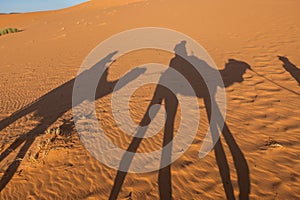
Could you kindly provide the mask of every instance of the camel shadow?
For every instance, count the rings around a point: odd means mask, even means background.
[[[27,133],[19,137],[7,148],[0,154],[0,162],[6,158],[11,152],[11,151],[21,147],[20,151],[17,154],[16,159],[8,167],[1,178],[0,183],[0,191],[2,191],[16,172],[20,164],[20,160],[24,158],[26,154],[38,135],[43,134],[51,124],[72,108],[72,95],[75,79],[73,79],[58,87],[6,118],[0,121],[0,131],[7,127],[19,119],[31,113],[40,118],[38,125]],[[163,147],[173,139],[174,121],[178,104],[176,94],[171,93],[168,89],[158,85],[147,111],[140,123],[142,126],[151,123],[148,113],[149,109],[153,104],[161,104],[164,100],[166,108],[167,116],[163,141]],[[234,139],[226,123],[221,131],[233,157],[234,162],[238,177],[238,182],[240,193],[239,195],[240,199],[248,199],[250,191],[249,169],[245,158]],[[190,83],[196,93],[198,98],[203,98],[209,121],[211,114],[211,110],[213,99],[210,99],[205,82],[201,76],[197,75],[198,71],[180,56],[176,55],[170,62],[170,66],[182,74]],[[108,65],[116,52],[112,52],[88,70],[81,73],[77,78],[87,79],[91,76],[95,76],[104,70],[103,75],[98,83],[102,88],[96,91],[95,99],[101,98],[113,92],[114,87],[119,80],[111,81],[107,81],[108,71]],[[226,195],[227,199],[234,199],[234,193],[230,175],[229,165],[223,148],[221,140],[217,140],[214,150],[216,158]],[[223,70],[219,70],[224,82],[226,88],[234,83],[243,81],[242,76],[249,67],[247,63],[232,59],[230,59]],[[161,199],[172,199],[171,171],[171,165],[159,169],[159,190]],[[113,188],[110,195],[110,199],[117,199],[119,193],[126,176],[125,172],[118,171]],[[140,68],[132,71],[125,75],[129,81],[123,84],[120,88],[125,86],[129,82],[146,71]],[[142,140],[141,138],[134,138],[128,148],[128,152],[136,152]],[[132,159],[125,154],[120,165],[126,165],[121,168],[128,168]],[[194,56],[191,58],[200,63],[207,69],[212,68],[202,60]],[[183,42],[176,46],[175,51],[185,51],[185,43]],[[79,104],[86,100],[92,101],[94,99],[86,99],[83,94],[82,98],[77,98],[75,105]],[[170,150],[163,153],[164,160],[170,160]],[[213,126],[220,126],[218,123]]]
[[[217,88],[221,85],[214,85],[212,91],[208,91],[207,86],[203,78],[198,72],[198,70],[178,54],[188,56],[185,46],[187,42],[183,41],[175,46],[175,56],[170,62],[169,68],[175,69],[187,79],[195,92],[198,98],[202,98],[205,104],[208,120],[211,121],[212,107],[217,105],[214,98]],[[163,147],[170,143],[174,135],[174,124],[176,113],[178,106],[178,101],[176,95],[167,88],[158,83],[151,101],[145,114],[140,123],[140,126],[146,126],[151,123],[149,112],[152,105],[164,103],[167,116],[164,127]],[[236,170],[238,179],[239,195],[239,199],[249,199],[250,187],[249,168],[246,160],[241,150],[235,140],[227,124],[225,123],[222,130],[223,136],[231,152]],[[228,87],[234,83],[239,83],[244,80],[242,76],[250,67],[247,63],[233,59],[229,59],[223,70],[216,70],[211,67],[204,61],[192,55],[188,57],[200,66],[200,71],[205,70],[207,74],[211,74],[220,73],[224,83],[223,87]],[[136,130],[138,137],[134,137],[122,158],[119,167],[122,171],[119,170],[116,175],[109,199],[113,200],[117,199],[122,186],[126,177],[129,168],[134,156],[131,152],[136,152],[142,140],[142,136],[146,134],[147,129]],[[218,167],[227,199],[235,199],[233,187],[230,176],[230,170],[221,139],[216,139],[214,148],[215,156]],[[171,164],[161,168],[158,172],[159,194],[161,200],[172,199]],[[162,152],[161,165],[166,162],[171,163],[171,148],[168,148]],[[162,75],[159,82],[163,82],[164,79],[170,77],[167,69]],[[215,129],[222,126],[221,124],[213,123],[210,125]],[[217,114],[219,118],[223,118],[219,109],[217,109]],[[179,95],[191,95],[184,92]]]
[[[31,113],[40,119],[38,125],[27,133],[20,136],[7,148],[0,154],[0,162],[4,160],[11,152],[19,147],[21,147],[20,151],[18,152],[15,160],[7,168],[0,180],[0,191],[2,191],[11,179],[17,170],[21,162],[20,162],[25,156],[30,147],[33,143],[38,135],[43,134],[51,124],[52,124],[64,114],[72,108],[72,95],[75,79],[72,79],[39,98],[35,101],[14,113],[10,116],[0,121],[0,131],[2,130],[19,119]],[[117,51],[109,54],[104,58],[89,69],[84,71],[76,77],[83,80],[88,80],[92,77],[94,77],[103,72],[102,76],[98,84],[102,88],[97,88],[95,95],[95,99],[88,99],[84,98],[84,95],[80,95],[73,104],[75,106],[86,100],[92,101],[103,97],[113,92],[114,86],[117,84],[118,80],[112,81],[107,81],[108,71],[108,66],[112,61],[113,56],[117,53]],[[128,82],[125,82],[121,87],[125,86],[129,82],[133,80],[146,71],[142,68],[137,68],[125,74],[124,78],[127,77]]]
[[[300,68],[299,68],[291,62],[290,61],[287,57],[282,56],[278,56],[278,59],[283,62],[283,66],[287,72],[289,72],[292,77],[297,81],[299,86],[300,86]]]

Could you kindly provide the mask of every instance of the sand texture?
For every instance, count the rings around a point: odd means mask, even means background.
[[[207,199],[282,199],[293,200],[300,199],[300,45],[300,1],[290,0],[214,1],[192,0],[188,1],[172,0],[93,0],[70,8],[54,11],[5,15],[0,15],[0,29],[14,27],[24,31],[0,36],[0,199],[135,199]],[[198,152],[208,126],[208,120],[202,96],[199,95],[201,118],[197,135],[189,149],[172,165],[161,170],[143,174],[121,173],[100,163],[87,151],[80,141],[72,120],[72,91],[75,77],[83,60],[94,47],[110,36],[129,29],[148,26],[169,28],[183,33],[193,38],[207,49],[223,76],[227,98],[226,124],[222,135],[214,150],[201,160],[198,156]],[[116,81],[134,67],[147,63],[160,63],[168,65],[174,57],[171,53],[160,50],[149,49],[132,52],[122,56],[111,65],[105,75],[102,89],[96,101],[97,115],[106,134],[114,144],[126,150],[133,143],[133,138],[123,133],[115,123],[111,110],[112,89]],[[141,120],[155,91],[155,85],[149,84],[136,90],[130,101],[130,116],[137,123]],[[160,149],[165,138],[162,130],[159,134],[141,141],[136,152],[148,152]],[[176,134],[180,121],[179,107],[173,128]],[[192,79],[194,72],[178,68],[188,77]],[[180,66],[186,65],[185,61],[179,60]],[[225,67],[232,69],[224,72]]]

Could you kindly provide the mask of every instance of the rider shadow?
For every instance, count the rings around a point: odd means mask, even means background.
[[[293,78],[297,81],[299,86],[300,86],[300,68],[297,67],[297,66],[290,62],[290,60],[286,57],[282,56],[278,56],[279,60],[283,62],[283,66],[287,72],[289,72]]]
[[[29,114],[34,113],[34,116],[40,119],[38,125],[27,133],[18,137],[12,144],[1,153],[0,158],[0,162],[4,160],[8,155],[19,147],[21,147],[20,151],[17,154],[16,158],[8,167],[0,179],[0,191],[2,191],[16,172],[21,162],[20,162],[25,156],[30,147],[38,136],[46,131],[50,125],[55,122],[68,111],[72,109],[72,100],[73,88],[76,79],[72,79],[44,95],[32,103],[26,106],[0,122],[0,131],[2,130],[19,119]],[[89,69],[84,71],[75,78],[87,82],[92,79],[95,79],[102,71],[103,73],[98,84],[101,88],[99,88],[95,91],[86,91],[89,92],[95,92],[93,96],[96,98],[94,99],[86,99],[86,94],[79,94],[76,99],[76,102],[73,101],[74,106],[81,104],[84,101],[93,101],[101,98],[113,92],[113,90],[118,81],[119,80],[109,81],[107,80],[108,72],[108,65],[113,62],[112,58],[118,51],[109,54],[104,58]],[[124,86],[146,71],[142,68],[136,68],[125,75],[124,77],[127,77],[128,82],[124,82],[124,84],[120,86],[120,88]],[[67,124],[63,124],[68,126]]]
[[[193,67],[193,66],[179,55],[184,55],[189,57],[189,59],[197,63],[201,66],[200,70],[204,70],[209,73],[214,73],[219,72],[223,79],[225,88],[235,83],[243,81],[243,75],[250,66],[246,63],[232,59],[226,64],[225,69],[219,71],[212,68],[204,61],[193,55],[188,56],[186,49],[186,42],[184,41],[176,45],[175,50],[176,55],[170,62],[169,67],[176,70],[187,79],[195,92],[198,98],[203,98],[208,118],[211,122],[211,108],[216,105],[214,98],[217,88],[221,85],[214,85],[211,94],[212,98],[210,98],[209,92],[206,84],[204,80],[199,74],[198,70]],[[140,123],[140,127],[149,125],[151,122],[149,111],[152,105],[165,103],[164,104],[167,115],[164,127],[163,147],[172,141],[174,134],[174,123],[178,105],[178,101],[175,95],[167,88],[158,84],[145,114]],[[229,148],[232,155],[238,178],[239,194],[239,199],[249,199],[250,187],[249,169],[244,155],[235,141],[227,124],[225,123],[222,130],[223,137]],[[138,129],[137,132],[138,137],[134,137],[127,150],[129,153],[125,153],[122,158],[119,167],[122,171],[118,170],[109,199],[112,200],[117,199],[126,175],[134,156],[131,152],[136,152],[142,140],[142,136],[146,134],[146,129]],[[214,149],[216,161],[219,169],[227,199],[235,199],[233,186],[230,177],[230,170],[221,139],[215,139],[215,144]],[[158,178],[159,192],[160,200],[172,199],[171,165],[160,168]],[[171,163],[171,148],[164,148],[162,152],[161,166],[165,166],[164,163]],[[163,79],[168,77],[168,68],[161,77],[159,82],[163,82]],[[212,124],[211,128],[222,127],[222,124]],[[217,117],[222,117],[221,111],[217,108]],[[181,95],[191,95],[183,92]]]

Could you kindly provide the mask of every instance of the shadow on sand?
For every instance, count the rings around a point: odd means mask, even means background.
[[[73,79],[51,91],[25,107],[14,113],[7,118],[0,121],[0,131],[24,116],[33,113],[40,119],[39,124],[33,129],[27,133],[19,137],[7,148],[0,154],[0,162],[4,160],[11,152],[19,147],[22,147],[15,158],[23,159],[32,144],[37,136],[44,133],[51,124],[52,124],[64,114],[72,108],[72,92],[75,79]],[[239,199],[249,199],[250,187],[249,169],[244,155],[235,141],[229,128],[225,122],[222,133],[232,155],[238,178],[239,194]],[[196,69],[180,56],[176,55],[170,62],[170,67],[174,68],[188,80],[196,93],[198,98],[203,98],[209,120],[211,115],[211,107],[215,105],[214,99],[210,99],[206,85]],[[164,101],[167,114],[163,142],[163,146],[169,143],[173,137],[174,124],[178,103],[176,96],[167,89],[162,86],[158,85],[149,106],[159,103],[160,104]],[[99,74],[101,70],[105,70],[99,82],[100,88],[97,89],[95,99],[99,99],[113,92],[114,87],[118,81],[107,81],[108,69],[108,64],[116,53],[114,51],[88,70],[78,76],[86,79],[90,76]],[[235,199],[233,186],[230,177],[230,170],[221,140],[217,140],[214,149],[216,158],[226,195],[227,199]],[[219,71],[223,79],[226,88],[234,83],[243,81],[243,75],[250,66],[245,62],[229,59],[224,69]],[[161,199],[172,199],[171,165],[159,170],[159,193]],[[16,172],[20,164],[19,159],[15,159],[9,166],[1,178],[0,183],[0,191],[2,191]],[[110,199],[117,199],[117,198],[127,174],[118,170],[110,196]],[[131,152],[136,152],[142,139],[134,137],[127,150]],[[130,72],[124,76],[129,76],[129,82],[133,80],[146,70],[141,68]],[[184,41],[175,46],[175,52],[181,51],[186,52]],[[140,123],[142,125],[150,124],[150,119],[147,111]],[[214,70],[202,60],[194,56],[191,57],[201,64],[203,67]],[[121,160],[121,165],[128,168],[132,159],[127,155],[127,161]],[[162,154],[164,160],[168,160],[171,156],[169,150]],[[83,98],[74,103],[77,105],[88,99]],[[220,126],[220,124],[215,124],[212,126]],[[219,85],[215,85],[215,90]],[[161,78],[165,78],[163,74]],[[128,83],[127,81],[122,87]]]
[[[300,68],[299,68],[291,62],[290,61],[287,57],[282,56],[278,56],[278,57],[281,62],[282,60],[283,66],[287,72],[289,72],[293,78],[297,81],[299,86],[300,86]]]
[[[205,104],[207,115],[210,122],[211,114],[211,107],[216,105],[215,99],[211,99],[207,88],[205,82],[196,69],[182,57],[178,56],[179,52],[183,53],[187,56],[185,44],[187,43],[184,41],[176,45],[175,50],[176,55],[170,62],[170,67],[176,70],[184,76],[188,80],[195,92],[198,98],[203,98]],[[178,101],[175,94],[174,94],[168,89],[158,84],[152,99],[144,116],[140,123],[140,126],[147,126],[151,121],[149,114],[149,110],[152,105],[165,103],[165,108],[167,115],[164,130],[163,147],[169,143],[173,139],[174,122],[178,105]],[[238,178],[239,194],[239,199],[249,199],[250,187],[249,169],[244,155],[235,141],[227,124],[225,122],[222,132],[223,135],[232,155]],[[235,199],[233,186],[230,177],[230,170],[221,140],[218,139],[214,148],[216,160],[217,162],[225,191],[227,199]],[[243,75],[247,69],[251,69],[247,63],[231,59],[230,59],[223,70],[219,71],[223,79],[225,88],[231,85],[234,83],[243,81]],[[117,199],[127,173],[122,171],[128,170],[134,155],[129,153],[125,153],[120,163],[120,169],[124,169],[117,173],[109,199],[113,200]],[[159,170],[158,182],[160,199],[165,200],[172,198],[171,164]],[[134,137],[127,150],[129,152],[136,152],[142,140],[141,136],[145,135],[146,129],[136,130],[140,138]],[[194,56],[189,56],[189,58],[197,62],[201,68],[200,70],[204,70],[208,73],[213,74],[216,70],[212,68],[204,61]],[[170,163],[171,159],[171,149],[169,148],[162,152],[161,165],[163,165],[162,162],[166,162]],[[169,73],[167,69],[161,77],[160,81],[167,77]],[[214,96],[218,85],[215,85],[212,96]],[[220,124],[212,124],[212,126],[219,127],[222,125]],[[218,109],[218,117],[222,117],[221,113]],[[180,94],[183,95],[190,95],[188,94]]]
[[[11,152],[21,146],[21,148],[17,155],[15,160],[11,163],[0,180],[0,190],[1,192],[11,179],[17,170],[20,164],[19,160],[23,159],[32,144],[37,136],[44,133],[48,128],[52,124],[64,114],[72,108],[72,93],[75,79],[73,79],[56,88],[20,110],[14,113],[9,117],[1,121],[0,122],[0,131],[2,130],[17,120],[31,113],[34,113],[36,117],[40,118],[39,124],[32,130],[16,139],[12,144],[1,153],[0,158],[0,162],[4,160]],[[82,78],[83,80],[87,80],[103,71],[103,74],[99,82],[100,89],[98,88],[94,99],[99,99],[113,92],[114,87],[119,80],[111,81],[107,81],[108,72],[108,68],[107,64],[110,63],[112,58],[117,52],[113,52],[100,61],[88,70],[87,70],[80,74],[77,78]],[[141,74],[145,72],[145,69],[141,68],[137,68],[124,75],[129,77],[129,81],[133,80]],[[77,105],[88,99],[82,98],[77,102],[73,102]],[[128,82],[121,86],[122,88]]]

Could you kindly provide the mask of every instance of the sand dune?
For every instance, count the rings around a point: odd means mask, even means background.
[[[299,2],[290,0],[218,1],[201,1],[193,0],[186,2],[175,0],[128,0],[100,1],[94,0],[70,8],[54,11],[6,15],[0,15],[0,29],[13,26],[24,31],[0,37],[0,199],[106,199],[110,198],[127,199],[166,199],[171,196],[175,199],[264,199],[300,199],[300,128],[299,101],[300,39]],[[208,122],[203,99],[199,98],[201,117],[198,133],[193,143],[183,156],[165,170],[142,174],[121,173],[109,168],[93,158],[81,143],[72,122],[71,98],[74,79],[83,60],[96,45],[108,37],[125,30],[148,26],[163,27],[176,30],[188,35],[205,47],[216,63],[220,71],[230,67],[230,73],[223,73],[227,96],[227,104],[226,127],[215,150],[203,159],[198,159],[198,153]],[[113,143],[125,149],[131,144],[132,138],[122,132],[115,123],[110,107],[113,83],[134,67],[146,63],[155,62],[168,65],[174,57],[171,53],[149,49],[129,53],[116,60],[109,68],[102,93],[98,94],[96,111],[102,126]],[[136,91],[131,100],[131,116],[137,123],[142,118],[155,90],[155,85],[146,85]],[[163,130],[159,135],[142,141],[136,152],[147,152],[160,149],[163,141]],[[175,119],[174,130],[178,129],[180,111]],[[59,126],[60,133],[55,133]],[[192,76],[192,72],[186,74]]]

